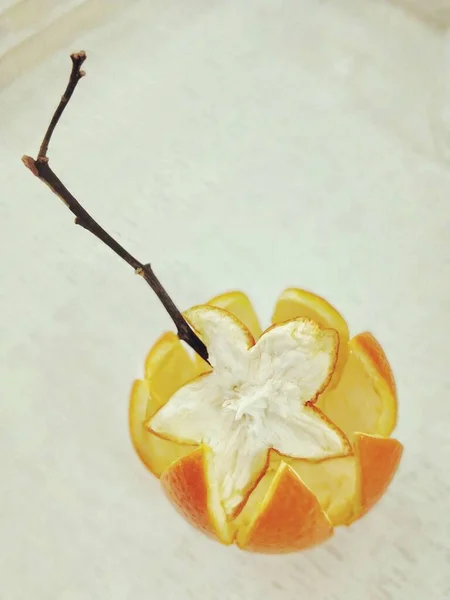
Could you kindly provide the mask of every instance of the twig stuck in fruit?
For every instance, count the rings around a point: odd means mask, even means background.
[[[135,270],[135,274],[141,275],[155,293],[172,319],[177,329],[177,336],[189,345],[204,360],[208,361],[208,353],[205,345],[194,332],[172,300],[156,276],[150,264],[144,264],[139,261],[126,250],[98,224],[69,191],[49,166],[49,160],[47,156],[48,147],[55,129],[79,81],[86,73],[80,68],[86,59],[86,53],[82,51],[71,55],[72,68],[68,84],[48,127],[42,142],[36,160],[29,156],[23,156],[22,160],[27,168],[50,188],[64,203],[75,216],[75,223],[81,226],[99,239]]]

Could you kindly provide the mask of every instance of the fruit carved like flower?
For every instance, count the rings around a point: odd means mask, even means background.
[[[231,292],[186,312],[185,317],[207,345],[211,367],[196,357],[192,360],[174,334],[166,334],[156,343],[147,360],[145,379],[135,382],[130,402],[130,431],[135,448],[146,465],[160,478],[166,493],[181,513],[195,526],[224,543],[236,542],[242,548],[263,552],[285,552],[297,550],[322,542],[332,535],[334,525],[348,524],[364,514],[381,496],[396,470],[402,451],[401,443],[389,438],[396,421],[396,394],[393,376],[381,347],[370,334],[361,334],[350,340],[346,323],[333,307],[321,298],[306,291],[291,289],[282,294],[275,309],[272,326],[262,334],[258,321],[247,297],[239,292]]]

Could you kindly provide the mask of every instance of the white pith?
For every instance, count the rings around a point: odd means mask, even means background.
[[[344,453],[348,449],[345,437],[331,425],[320,412],[304,403],[315,398],[326,385],[333,371],[337,353],[338,337],[334,330],[322,330],[312,321],[305,319],[290,321],[266,331],[255,345],[245,327],[224,310],[208,307],[199,307],[191,310],[187,316],[206,343],[213,371],[189,383],[176,392],[149,422],[149,427],[158,434],[182,442],[205,444],[212,449],[214,473],[223,507],[228,515],[232,515],[264,470],[269,449],[273,448],[282,454],[300,458],[319,459]]]

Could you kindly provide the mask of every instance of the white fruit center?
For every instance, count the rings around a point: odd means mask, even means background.
[[[219,422],[211,423],[207,434],[201,440],[213,449],[215,468],[221,495],[226,500],[225,505],[227,512],[231,512],[243,500],[243,493],[248,483],[254,480],[253,474],[265,466],[266,453],[269,448],[275,448],[281,453],[292,457],[311,458],[315,459],[337,454],[342,451],[342,440],[338,433],[310,407],[306,406],[299,401],[298,388],[292,382],[272,379],[261,385],[246,383],[229,389],[221,405]]]
[[[287,323],[265,333],[255,346],[249,348],[245,339],[239,339],[240,330],[232,330],[229,344],[221,335],[217,314],[213,313],[214,338],[208,347],[214,370],[180,389],[151,420],[150,427],[156,432],[176,440],[205,444],[212,449],[214,475],[225,512],[231,515],[251,490],[266,467],[269,449],[273,448],[282,454],[292,457],[319,459],[346,452],[345,437],[331,425],[322,414],[305,403],[315,396],[329,377],[335,361],[337,340],[334,332],[323,331],[310,321]]]

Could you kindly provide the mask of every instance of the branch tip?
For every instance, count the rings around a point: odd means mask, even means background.
[[[85,51],[81,51],[73,53],[71,55],[72,62],[77,63],[81,66],[85,60],[86,60],[87,56]]]
[[[21,161],[22,159],[23,164],[34,174],[32,175],[38,176],[38,171],[34,160],[31,156],[23,155]]]

